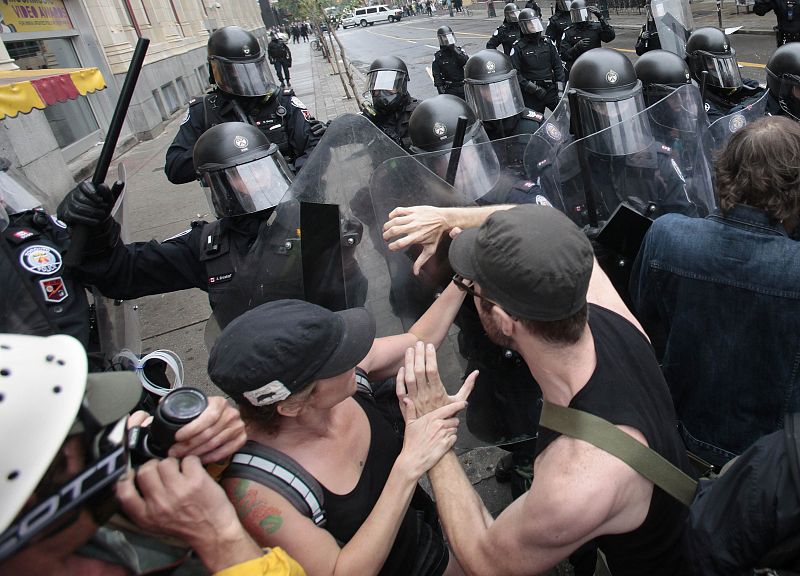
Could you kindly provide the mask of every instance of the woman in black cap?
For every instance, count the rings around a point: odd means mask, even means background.
[[[406,334],[375,339],[375,323],[364,308],[335,312],[297,299],[266,303],[237,318],[223,331],[209,357],[209,374],[213,382],[238,402],[250,441],[234,458],[222,481],[247,530],[261,546],[282,546],[311,574],[419,576],[463,573],[444,543],[434,505],[417,481],[456,443],[457,412],[464,408],[473,378],[462,388],[453,404],[419,418],[406,397],[401,404],[406,442],[377,406],[369,384],[393,376],[404,362],[406,350],[420,341],[442,343],[463,300],[463,294],[452,283]]]

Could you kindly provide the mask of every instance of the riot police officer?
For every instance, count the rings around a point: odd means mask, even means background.
[[[408,136],[408,125],[410,117],[419,102],[410,96],[407,89],[408,79],[408,70],[406,65],[400,58],[393,56],[385,56],[376,59],[371,63],[367,76],[367,88],[371,101],[366,101],[362,113],[390,138],[407,151],[410,149],[410,140]]]
[[[504,21],[494,32],[492,36],[486,44],[486,49],[495,49],[501,45],[505,54],[510,54],[513,45],[520,37],[520,32],[518,23],[519,9],[515,3],[507,3],[504,8]]]
[[[557,0],[554,13],[550,18],[545,32],[554,45],[558,47],[566,30],[572,23],[568,4],[566,0]]]
[[[238,26],[227,26],[213,32],[208,41],[208,58],[211,80],[216,86],[201,99],[191,102],[187,114],[166,154],[165,173],[171,182],[177,184],[189,182],[196,179],[192,156],[194,146],[201,134],[211,127],[221,123],[235,121],[251,123],[267,134],[271,142],[276,143],[284,156],[299,170],[324,132],[324,124],[312,121],[311,114],[302,102],[291,92],[283,92],[271,80],[265,56],[256,37]]]
[[[457,45],[455,35],[449,26],[443,26],[436,30],[440,48],[435,54],[432,66],[432,72],[434,84],[439,94],[451,94],[464,99],[464,75],[463,68],[469,57],[463,49]]]
[[[800,43],[790,43],[777,49],[770,58],[767,64],[767,85],[769,92],[767,107],[767,112],[772,115],[786,115],[800,122]]]
[[[527,0],[525,4],[524,9],[532,9],[535,14],[537,18],[541,19],[542,11],[540,7],[535,0]]]
[[[572,24],[565,32],[560,45],[560,55],[565,64],[568,79],[572,65],[578,57],[589,50],[601,47],[601,42],[606,43],[613,41],[615,37],[615,32],[612,26],[606,21],[601,12],[596,6],[588,6],[586,0],[574,0],[570,6],[570,15]],[[590,22],[591,14],[596,16],[599,22]]]
[[[583,163],[565,154],[560,157],[562,189],[568,215],[583,227],[589,220],[585,191],[592,187],[599,220],[606,220],[621,202],[625,201],[642,214],[649,217],[655,217],[667,212],[693,213],[694,209],[687,197],[684,178],[677,163],[673,162],[672,149],[654,138],[650,126],[649,114],[640,114],[645,108],[641,82],[637,77],[632,63],[626,56],[614,50],[598,48],[578,58],[570,78],[570,88],[576,90],[578,109],[574,111],[574,120],[580,124],[579,132],[585,137],[582,147],[588,161]],[[618,126],[615,130],[603,130],[611,126]],[[582,174],[582,169],[588,169],[590,173]]]
[[[640,56],[649,51],[661,49],[661,44],[656,25],[652,14],[650,1],[648,0],[645,5],[646,15],[646,21],[641,30],[636,43],[635,48],[636,54]]]
[[[775,28],[777,46],[781,46],[792,42],[800,42],[800,2],[797,0],[756,0],[753,9],[754,13],[760,16],[765,16],[770,10],[774,11],[777,19],[777,25]]]
[[[707,116],[711,122],[721,117],[741,109],[754,102],[764,94],[764,89],[760,88],[757,81],[741,77],[735,51],[725,33],[717,27],[704,27],[693,30],[686,43],[687,60],[693,80],[698,84],[703,94]]]
[[[486,49],[470,57],[464,68],[466,101],[480,119],[487,134],[493,140],[521,134],[532,134],[538,129],[544,119],[543,114],[525,107],[516,70],[513,66],[509,57],[499,51]]]
[[[691,84],[691,77],[688,66],[684,60],[674,53],[660,49],[646,52],[634,63],[634,69],[637,77],[642,83],[645,102],[647,106],[651,106],[668,95],[681,86]]]
[[[520,12],[519,25],[521,32],[521,39],[515,43],[510,56],[513,66],[518,70],[520,84],[526,106],[542,113],[548,108],[554,110],[563,93],[565,78],[564,68],[557,50],[553,44],[542,37],[543,27],[541,22],[532,10],[526,8]]]

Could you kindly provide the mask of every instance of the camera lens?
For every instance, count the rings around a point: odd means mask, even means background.
[[[175,434],[181,428],[195,419],[204,411],[208,404],[207,398],[200,390],[193,388],[179,388],[170,392],[158,405],[146,441],[146,448],[155,456],[163,458],[174,442]]]

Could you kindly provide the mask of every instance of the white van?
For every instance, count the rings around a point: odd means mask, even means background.
[[[377,22],[382,22],[386,21],[391,22],[400,21],[402,16],[402,10],[393,8],[386,5],[377,5],[365,7],[357,8],[353,13],[346,15],[342,22],[343,28],[359,25],[363,27],[370,26]]]

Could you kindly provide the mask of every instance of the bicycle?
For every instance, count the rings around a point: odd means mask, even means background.
[[[315,39],[311,41],[311,48],[315,51],[320,51],[321,49],[321,45],[318,39]]]

